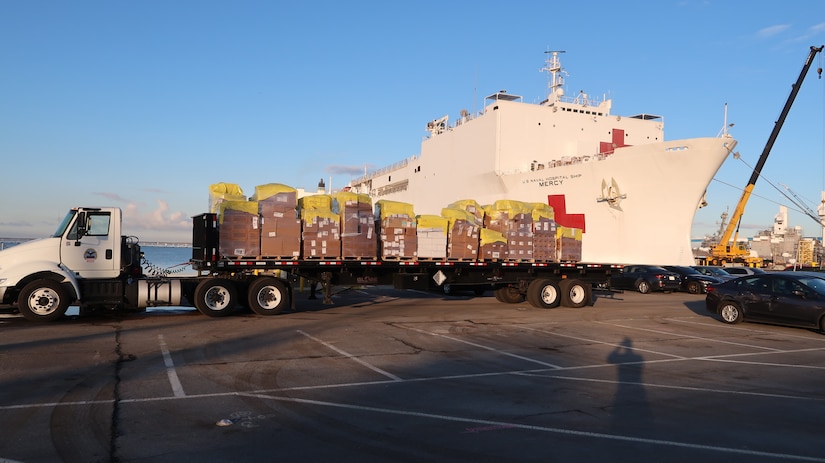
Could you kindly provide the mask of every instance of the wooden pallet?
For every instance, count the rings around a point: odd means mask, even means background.
[[[413,261],[417,260],[417,257],[411,256],[383,256],[382,255],[381,260],[388,261]]]

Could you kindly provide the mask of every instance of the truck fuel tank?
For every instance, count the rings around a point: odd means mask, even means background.
[[[160,306],[180,306],[182,293],[181,286],[181,281],[177,279],[164,280],[160,279],[142,279],[138,281],[138,308],[142,308]]]

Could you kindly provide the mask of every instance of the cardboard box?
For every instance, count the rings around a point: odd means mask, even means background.
[[[260,218],[257,213],[257,203],[250,201],[225,201],[220,204],[219,225],[219,252],[221,256],[233,258],[248,258],[260,256]]]

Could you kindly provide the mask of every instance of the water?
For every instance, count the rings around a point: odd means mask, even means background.
[[[159,246],[141,245],[141,250],[144,255],[143,265],[144,273],[148,275],[185,276],[191,276],[197,274],[188,262],[192,255],[192,247]]]

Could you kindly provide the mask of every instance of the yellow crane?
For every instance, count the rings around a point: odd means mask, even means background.
[[[799,76],[771,133],[759,159],[726,228],[719,240],[711,249],[707,262],[711,265],[722,265],[735,262],[756,266],[761,265],[763,259],[750,256],[750,252],[745,244],[738,241],[739,228],[746,204],[752,193],[757,180],[789,111],[798,93],[802,83],[817,53],[821,52],[825,46],[816,47],[811,45],[809,54]],[[822,69],[820,66],[817,71],[821,80]],[[738,158],[738,152],[733,155]]]

